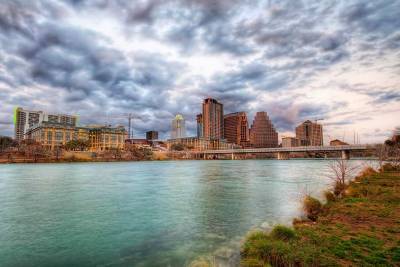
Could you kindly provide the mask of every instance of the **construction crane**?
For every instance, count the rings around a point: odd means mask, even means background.
[[[133,135],[132,133],[133,127],[133,125],[132,120],[137,119],[142,119],[142,117],[141,116],[137,116],[132,113],[125,113],[123,114],[112,116],[112,118],[121,118],[128,119],[128,139],[131,139]]]
[[[132,127],[132,119],[141,119],[141,117],[139,116],[135,116],[131,113],[130,113],[126,114],[126,115],[128,119],[128,139],[131,139],[132,135],[131,129]]]

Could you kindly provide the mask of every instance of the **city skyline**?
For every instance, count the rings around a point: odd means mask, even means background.
[[[353,133],[357,132],[362,143],[380,142],[387,138],[398,124],[400,108],[399,53],[400,22],[397,15],[400,3],[395,1],[376,1],[367,4],[362,1],[334,4],[327,0],[313,5],[307,1],[184,1],[138,1],[130,4],[114,3],[103,1],[1,1],[0,6],[0,39],[2,44],[0,48],[0,135],[14,136],[12,113],[15,106],[58,114],[79,114],[82,122],[101,124],[112,121],[126,126],[125,118],[114,119],[120,114],[133,113],[142,119],[133,120],[134,136],[144,136],[145,132],[152,129],[159,130],[160,138],[165,139],[169,136],[171,119],[178,113],[186,118],[187,136],[196,136],[196,114],[201,113],[200,103],[204,98],[211,97],[224,104],[224,114],[245,110],[251,120],[257,111],[266,111],[280,136],[294,136],[294,129],[300,122],[322,118],[326,141],[338,139],[353,143]]]

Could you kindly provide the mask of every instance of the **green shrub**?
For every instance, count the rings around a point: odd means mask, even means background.
[[[317,199],[310,196],[306,196],[303,203],[303,207],[306,214],[307,218],[313,221],[316,221],[318,217],[318,216],[322,211],[322,206],[321,202]]]
[[[260,231],[253,231],[255,232],[251,232],[247,237],[247,240],[252,241],[265,239],[267,236],[264,232]]]
[[[271,266],[268,264],[264,264],[263,260],[258,259],[254,258],[249,258],[251,259],[246,259],[242,260],[240,266],[247,267],[264,267]]]
[[[286,241],[291,240],[296,238],[296,234],[294,229],[282,225],[278,225],[274,227],[270,234],[271,237],[278,240]]]

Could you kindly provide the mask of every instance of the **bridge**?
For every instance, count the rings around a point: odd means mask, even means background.
[[[197,151],[193,151],[190,153],[202,156],[205,158],[212,156],[223,154],[230,154],[232,159],[235,159],[235,154],[249,154],[268,153],[272,153],[277,154],[277,159],[289,159],[290,153],[299,152],[318,152],[322,153],[333,152],[340,152],[343,159],[349,159],[351,151],[366,151],[369,147],[366,145],[344,145],[340,146],[307,146],[291,147],[269,148],[257,148],[235,149],[209,150]]]

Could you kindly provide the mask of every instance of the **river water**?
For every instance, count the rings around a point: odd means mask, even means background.
[[[268,226],[277,223],[290,223],[293,217],[301,215],[301,199],[307,192],[319,197],[329,184],[327,160],[245,160],[239,161],[215,160],[211,161],[177,161],[55,164],[26,164],[0,165],[0,266],[6,267],[11,266],[186,266],[196,259],[214,259],[235,247],[250,229]]]

